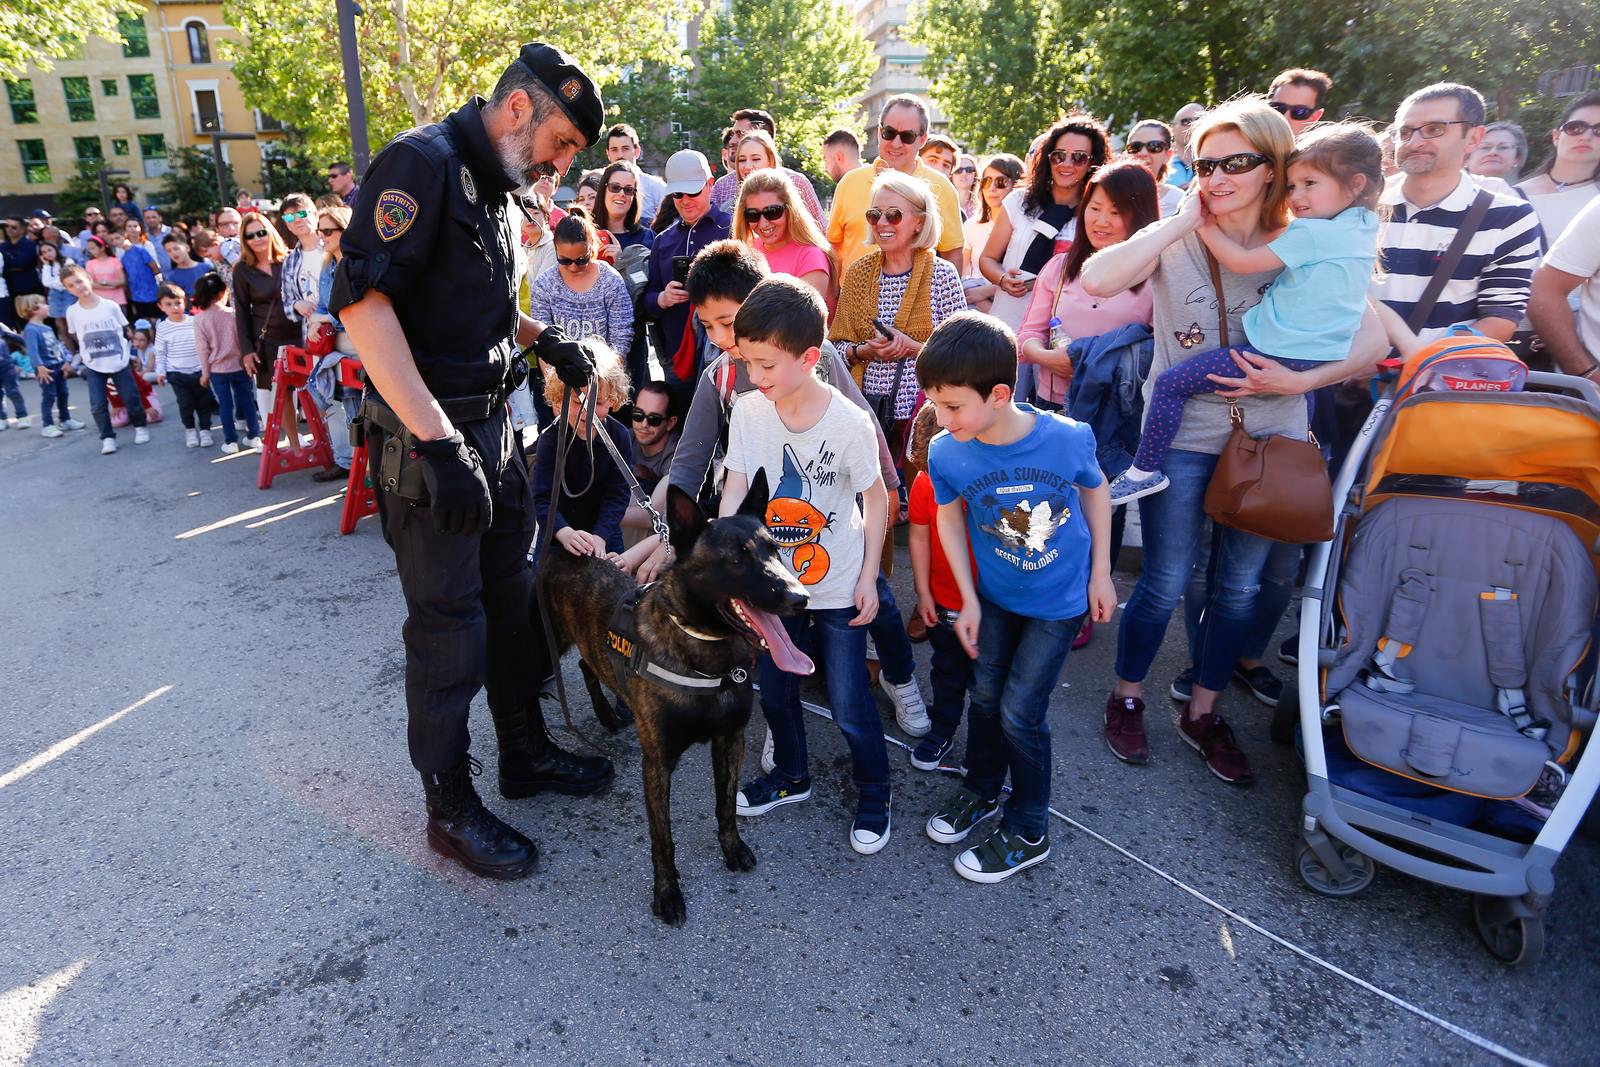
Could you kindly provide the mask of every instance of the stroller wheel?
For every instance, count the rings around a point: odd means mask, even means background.
[[[1331,871],[1309,845],[1302,846],[1297,855],[1297,868],[1302,879],[1309,888],[1322,895],[1333,897],[1349,897],[1360,893],[1369,887],[1376,875],[1376,863],[1368,856],[1341,842],[1329,841],[1347,870],[1341,875]]]
[[[1291,684],[1285,690],[1273,712],[1270,728],[1270,737],[1274,743],[1286,746],[1293,744],[1296,728],[1299,722],[1299,695],[1297,685]]]
[[[1473,899],[1473,915],[1476,928],[1482,941],[1494,957],[1511,967],[1524,967],[1537,963],[1542,956],[1545,942],[1544,920],[1541,914],[1517,914],[1509,901],[1503,898],[1475,895]]]

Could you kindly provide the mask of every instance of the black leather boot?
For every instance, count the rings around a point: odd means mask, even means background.
[[[484,807],[471,782],[471,774],[482,769],[475,759],[450,772],[422,775],[428,812],[426,835],[429,846],[439,853],[457,861],[472,873],[485,877],[508,880],[520,879],[531,873],[537,863],[537,848],[531,840],[502,821]]]
[[[609,785],[615,775],[611,760],[596,756],[582,756],[562,750],[547,733],[542,710],[534,700],[523,711],[506,710],[492,715],[500,749],[500,790],[507,799],[527,798],[545,791],[572,796],[586,796],[597,792]]]

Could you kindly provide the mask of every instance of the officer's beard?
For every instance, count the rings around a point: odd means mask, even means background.
[[[537,125],[530,120],[524,127],[509,134],[497,143],[496,148],[502,166],[510,180],[518,186],[513,192],[520,197],[530,195],[534,184],[543,176],[555,174],[555,169],[550,163],[535,163],[535,140]]]

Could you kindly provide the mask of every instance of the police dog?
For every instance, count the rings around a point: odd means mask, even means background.
[[[753,871],[757,859],[738,833],[735,808],[747,724],[752,710],[752,679],[757,651],[767,651],[781,669],[810,675],[814,664],[794,646],[777,616],[803,611],[808,595],[782,562],[780,548],[761,521],[768,495],[764,474],[758,474],[737,515],[708,522],[692,496],[670,487],[666,504],[675,562],[639,594],[629,634],[612,625],[615,608],[638,588],[632,578],[603,559],[573,556],[554,545],[547,555],[546,592],[554,626],[563,647],[576,643],[587,669],[631,707],[637,725],[654,874],[653,914],[672,926],[686,919],[670,819],[670,778],[681,756],[692,743],[711,744],[718,838],[729,870]],[[684,686],[646,669],[647,664],[679,677],[716,685]]]

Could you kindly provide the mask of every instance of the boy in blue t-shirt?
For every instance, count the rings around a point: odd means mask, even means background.
[[[1008,770],[1013,790],[1001,823],[985,840],[954,858],[955,872],[971,881],[994,883],[1047,858],[1051,755],[1047,707],[1072,641],[1085,620],[1108,622],[1116,606],[1109,551],[1111,509],[1091,430],[1080,422],[1015,403],[1011,392],[1017,366],[1015,335],[996,318],[968,311],[944,321],[917,357],[917,375],[945,431],[929,445],[928,463],[938,505],[937,530],[963,603],[954,630],[974,664],[965,781],[950,802],[927,822],[927,834],[945,845],[965,840],[980,821],[996,813]],[[977,568],[975,584],[967,553],[968,538]]]

